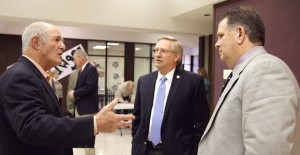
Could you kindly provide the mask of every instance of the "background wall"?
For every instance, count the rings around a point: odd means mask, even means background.
[[[21,50],[22,46],[21,37],[20,35],[12,35],[0,34],[0,76],[6,69],[6,67],[16,62],[18,59],[22,54]],[[81,43],[85,50],[86,48],[87,50],[87,40],[75,39],[64,39],[64,43],[66,46],[67,50]],[[58,81],[62,82],[63,88],[63,95],[64,97],[62,101],[62,105],[63,111],[65,111],[66,105],[66,101],[65,97],[67,94],[67,92],[68,76]]]
[[[299,55],[300,51],[299,41],[300,29],[300,20],[299,16],[300,0],[291,0],[287,1],[279,0],[236,0],[232,1],[233,0],[214,5],[214,33],[216,34],[218,23],[218,17],[226,10],[234,6],[245,5],[249,5],[255,8],[260,14],[264,22],[266,30],[266,34],[265,49],[270,53],[280,58],[287,63],[295,75],[299,84],[300,80],[300,65],[299,61],[300,57]],[[213,87],[214,91],[214,105],[217,102],[220,95],[220,90],[223,83],[222,75],[223,71],[226,67],[220,60],[218,54],[214,53],[214,73],[213,77],[214,85]],[[216,41],[216,35],[214,35],[214,44]]]
[[[21,54],[22,43],[21,42],[21,36],[19,35],[4,35],[0,34],[0,76],[2,73],[6,68],[8,66],[16,62],[19,57]]]

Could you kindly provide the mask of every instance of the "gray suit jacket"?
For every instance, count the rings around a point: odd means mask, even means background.
[[[221,96],[216,106],[213,114],[207,126],[203,136],[199,144],[198,154],[203,155],[295,155],[299,155],[300,141],[300,124],[299,103],[300,97],[299,86],[293,74],[285,63],[276,57],[267,53],[263,47],[257,47],[253,52],[249,54],[245,60],[236,68],[233,76]]]

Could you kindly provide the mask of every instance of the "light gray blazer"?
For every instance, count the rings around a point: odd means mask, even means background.
[[[199,144],[198,155],[300,155],[300,116],[299,111],[300,93],[299,86],[293,74],[287,65],[280,59],[267,53],[262,46],[256,48],[242,63],[235,71],[233,76],[219,99],[217,104]]]

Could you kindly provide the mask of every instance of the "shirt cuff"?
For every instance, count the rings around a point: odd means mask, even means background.
[[[96,136],[98,134],[98,130],[96,120],[96,116],[93,116],[94,124],[94,135]]]

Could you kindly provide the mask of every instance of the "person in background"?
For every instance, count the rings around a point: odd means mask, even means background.
[[[89,147],[94,146],[96,136],[98,132],[114,132],[117,128],[131,125],[130,121],[124,123],[123,120],[133,119],[134,115],[118,115],[112,112],[113,107],[117,104],[118,100],[116,99],[109,104],[94,116],[83,117],[77,118],[63,117],[62,113],[59,107],[59,102],[55,93],[48,82],[50,78],[46,71],[62,63],[61,57],[63,52],[66,48],[61,33],[57,27],[51,24],[43,22],[35,22],[26,27],[22,35],[22,55],[15,64],[2,73],[0,77],[0,152],[1,155],[64,155],[71,152],[73,147]]]
[[[262,20],[256,11],[252,8],[239,6],[232,8],[224,13],[218,26],[217,35],[218,39],[215,45],[219,54],[221,60],[233,71],[225,88],[221,95],[212,115],[199,145],[199,155],[219,155],[223,154],[238,155],[300,155],[300,115],[299,111],[300,93],[299,86],[292,72],[289,68],[283,61],[267,52],[264,47],[265,37],[265,28]]]
[[[78,76],[78,71],[77,69],[75,70],[69,75],[68,80],[68,88],[67,93],[69,94],[70,91],[75,89]],[[67,110],[68,114],[67,115],[71,117],[75,117],[75,101],[72,99],[67,95],[66,102],[67,106]]]
[[[134,103],[135,99],[135,85],[133,81],[126,81],[124,82],[119,85],[118,86],[116,91],[115,92],[115,97],[118,98],[120,103]],[[115,113],[120,113],[127,114],[128,112],[132,112],[132,110],[122,110],[122,112],[115,111],[117,112]]]
[[[210,81],[207,74],[206,69],[204,67],[200,67],[198,70],[198,74],[203,77],[204,81],[205,88],[206,92],[207,101],[210,106],[211,100],[211,90]]]
[[[180,42],[176,39],[172,37],[163,37],[158,40],[154,50],[154,62],[158,70],[146,75],[140,77],[138,81],[133,113],[137,118],[133,120],[132,127],[132,155],[196,155],[197,153],[198,144],[206,126],[209,118],[209,110],[206,98],[205,89],[202,77],[194,73],[186,71],[176,67],[181,61],[183,53],[183,49]]]
[[[116,91],[115,92],[115,97],[118,98],[120,103],[134,103],[135,99],[135,85],[133,81],[126,81],[124,82],[119,85],[118,86]]]
[[[101,71],[101,67],[100,64],[99,64],[94,60],[93,62],[92,60],[92,65],[97,69],[98,75]]]
[[[59,76],[59,72],[57,70],[53,69],[53,71],[51,68],[50,73],[51,79],[51,83],[50,83],[52,87],[55,92],[55,93],[59,100],[60,105],[62,104],[63,94],[63,87],[61,83],[57,80]]]
[[[93,65],[88,62],[88,57],[85,51],[81,50],[76,50],[73,55],[73,60],[75,64],[78,71],[78,76],[75,89],[70,91],[68,95],[69,95],[69,98],[75,101],[75,116],[78,117],[94,116],[99,110],[98,84],[98,73],[96,69]],[[85,151],[85,155],[95,155],[95,149],[93,148],[86,148]]]

